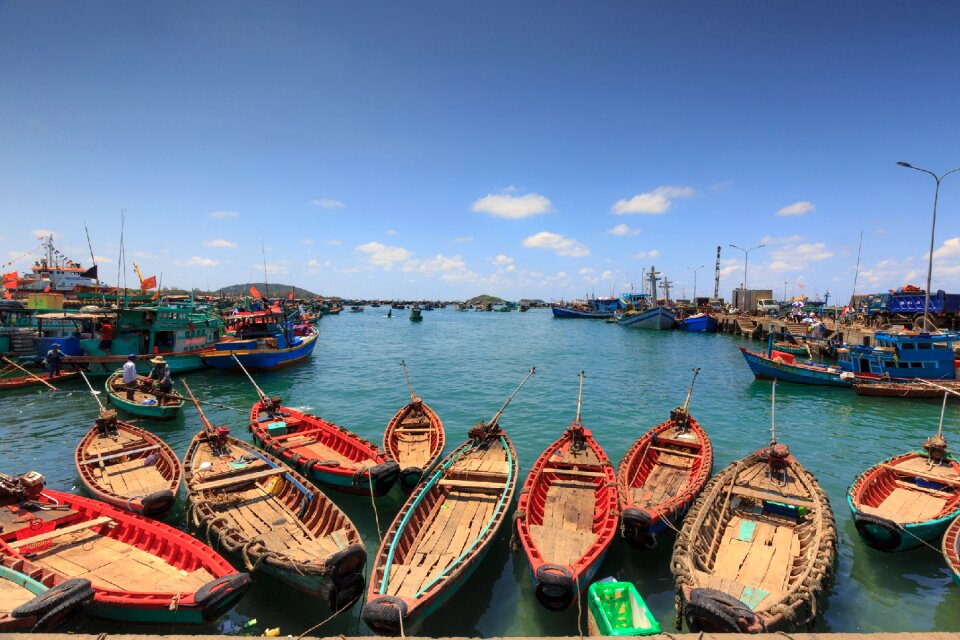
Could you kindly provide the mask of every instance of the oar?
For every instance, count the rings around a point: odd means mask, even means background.
[[[196,400],[197,403],[218,408],[230,410],[242,413],[247,413],[244,410],[221,404],[204,401]],[[175,394],[168,394],[160,392],[152,393],[150,394],[167,399],[178,400],[183,400],[185,397]]]
[[[531,367],[528,373],[515,390],[511,393],[502,406],[490,421],[485,426],[488,430],[496,426],[502,414],[513,398],[520,389],[531,376],[535,374],[536,370],[536,367]]]
[[[401,366],[403,370],[408,387],[411,399],[411,402],[416,402],[417,400],[416,396],[412,388],[406,367],[405,361],[401,360]]]
[[[3,361],[19,369],[25,373],[30,377],[35,379],[39,381],[48,387],[53,390],[59,390],[47,381],[40,377],[30,372],[21,366],[9,360],[5,357],[2,357]]]
[[[268,397],[257,384],[249,373],[237,357],[233,352],[231,355],[258,393],[262,402],[268,399]]]
[[[925,379],[918,379],[919,382],[932,386],[941,390],[948,393],[960,396],[960,392],[941,385],[935,383]]]
[[[777,443],[776,437],[775,424],[775,403],[776,389],[777,379],[773,378],[772,384],[771,403],[772,403],[771,410],[771,446]]]
[[[214,428],[212,424],[205,415],[198,401],[192,392],[185,379],[180,379],[190,398],[193,402],[197,410],[204,428],[204,430],[208,436],[212,436],[214,433]]]
[[[947,405],[948,394],[944,392],[944,397],[941,412],[937,436],[938,439],[942,439],[942,432],[946,403]]]
[[[106,411],[105,407],[99,399],[97,392],[93,388],[87,377],[83,371],[79,371],[82,377],[86,383],[92,395],[98,404],[100,408],[101,412]]]
[[[585,371],[581,371],[579,375],[580,380],[579,385],[577,405],[576,415],[575,419],[575,423],[581,423],[581,414],[582,394],[583,384],[585,377]]]

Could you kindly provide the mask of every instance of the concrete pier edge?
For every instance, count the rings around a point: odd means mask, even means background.
[[[960,632],[907,632],[885,633],[778,633],[749,635],[751,634],[691,633],[660,634],[643,637],[650,640],[746,640],[747,638],[761,640],[938,640],[960,640]],[[0,634],[0,640],[155,640],[160,637],[169,640],[231,640],[239,636],[213,635],[118,634],[44,634],[14,633],[12,634]],[[372,636],[356,637],[340,635],[336,636],[304,636],[310,640],[369,640]],[[541,640],[571,640],[580,636],[543,636]],[[486,640],[523,640],[527,637],[494,637]],[[476,640],[472,638],[458,637],[436,638],[430,640]],[[406,640],[427,640],[427,638],[407,635]]]

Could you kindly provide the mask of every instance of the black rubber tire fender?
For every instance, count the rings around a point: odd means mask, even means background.
[[[391,460],[386,461],[368,469],[370,480],[373,484],[376,493],[381,494],[388,492],[398,479],[400,474],[400,468],[398,462]]]
[[[748,606],[738,599],[728,594],[718,590],[709,588],[698,588],[692,590],[685,606],[684,614],[691,631],[698,632],[704,631],[713,632],[744,632],[739,623],[740,618],[744,619],[748,628],[755,622],[756,616]]]
[[[858,511],[854,517],[855,527],[868,546],[884,552],[891,552],[897,549],[902,543],[902,538],[900,527],[895,523],[887,519]],[[870,532],[870,526],[881,528],[889,534],[889,539],[879,539]]]
[[[338,585],[345,581],[351,580],[350,575],[362,574],[365,567],[367,557],[365,547],[361,544],[353,544],[336,552],[325,560],[325,570],[333,582]]]
[[[77,591],[76,596],[62,603],[40,616],[31,629],[32,632],[50,632],[56,630],[79,616],[83,611],[93,600],[95,596],[95,591],[91,586],[85,591]]]
[[[65,603],[80,602],[88,602],[92,599],[94,592],[90,581],[82,578],[73,578],[60,583],[41,594],[15,608],[10,614],[12,618],[21,618],[33,616],[40,617]]]
[[[365,584],[365,580],[362,574],[358,574],[354,573],[341,580],[334,583],[329,593],[327,603],[332,613],[347,609],[357,602],[363,595]]]
[[[161,515],[169,511],[172,507],[176,499],[175,494],[169,490],[161,490],[153,493],[143,498],[141,502],[141,507],[142,515],[149,517],[155,515]]]
[[[406,602],[398,597],[382,595],[363,605],[361,616],[366,624],[379,635],[400,636],[401,621],[407,619],[408,613]]]
[[[422,478],[424,473],[423,468],[413,466],[401,470],[399,474],[399,481],[403,489],[410,490],[415,488]]]
[[[573,574],[567,566],[552,564],[542,564],[537,570],[535,575],[536,579],[535,595],[540,603],[550,611],[560,611],[569,607],[577,596]],[[550,591],[560,591],[559,595]]]
[[[252,583],[249,573],[244,572],[227,575],[209,582],[198,589],[194,595],[194,602],[201,610],[201,615],[204,620],[214,620],[218,618],[231,608],[239,598],[248,591]]]
[[[634,547],[647,548],[651,547],[650,540],[651,536],[649,532],[649,527],[653,519],[652,515],[648,510],[632,507],[627,507],[621,514],[621,531],[626,541]],[[653,543],[655,546],[655,538]]]

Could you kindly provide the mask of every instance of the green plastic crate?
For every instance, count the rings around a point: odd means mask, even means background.
[[[588,605],[591,621],[601,636],[641,636],[661,633],[661,626],[655,619],[632,583],[628,582],[599,582],[591,584],[588,591]]]

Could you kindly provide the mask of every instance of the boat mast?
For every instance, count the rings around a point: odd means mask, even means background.
[[[581,423],[581,414],[582,394],[583,384],[585,377],[585,371],[581,371],[579,375],[580,380],[579,385],[577,405],[576,415],[575,419],[575,423]]]
[[[683,406],[683,411],[687,413],[690,402],[695,381],[701,369],[699,368],[693,368],[693,380],[692,378]]]
[[[717,248],[717,256],[715,270],[715,278],[714,299],[719,299],[720,274],[720,270],[721,248],[719,245]]]
[[[860,259],[861,255],[863,231],[861,231],[859,240],[854,282],[853,283],[853,289],[850,301],[851,309],[851,313],[855,311],[854,304],[855,306],[855,299],[859,270]]]
[[[262,254],[264,273],[264,284],[265,292],[267,300],[270,298],[269,293],[269,289],[267,279],[267,269],[265,255],[265,250],[262,229],[260,233],[261,237],[261,242]]]
[[[531,367],[528,373],[515,390],[510,395],[492,419],[485,425],[488,430],[496,426],[504,411],[516,394],[525,383],[536,371],[536,367]]]
[[[401,367],[402,367],[410,395],[411,403],[417,402],[417,398],[412,388],[406,367],[405,361],[401,360]]]

